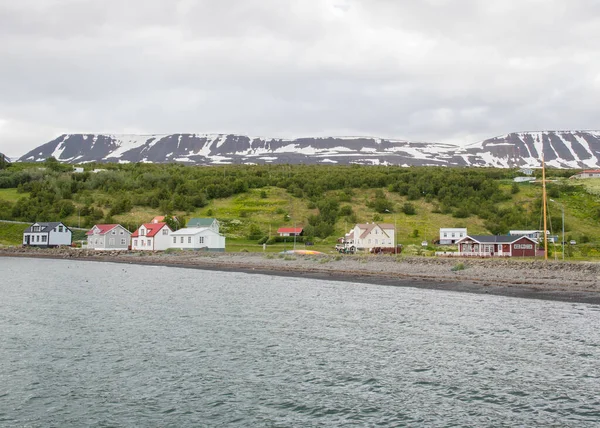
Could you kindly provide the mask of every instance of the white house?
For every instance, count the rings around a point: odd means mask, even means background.
[[[171,237],[170,248],[187,249],[191,249],[195,250],[204,249],[210,251],[225,251],[225,237],[217,233],[212,229],[207,227],[203,228],[198,228],[197,227],[180,229],[170,234]]]
[[[364,224],[356,224],[344,238],[344,244],[346,248],[358,250],[365,250],[369,251],[373,248],[377,247],[388,248],[394,248],[395,242],[395,229],[393,224],[373,223],[368,223]]]
[[[46,247],[54,247],[62,245],[71,245],[72,239],[72,233],[70,229],[61,222],[37,222],[26,228],[23,234],[23,245],[29,246]]]
[[[170,236],[173,232],[166,223],[147,223],[140,226],[131,236],[132,240],[131,250],[164,251],[170,247],[171,240]]]
[[[600,170],[585,170],[581,172],[570,177],[572,179],[578,179],[595,178],[599,178],[600,176]]]
[[[131,243],[131,232],[119,224],[96,224],[86,233],[87,237],[87,248],[97,250],[127,250]]]
[[[440,234],[439,241],[440,245],[452,245],[457,243],[461,239],[467,236],[467,228],[440,228]]]

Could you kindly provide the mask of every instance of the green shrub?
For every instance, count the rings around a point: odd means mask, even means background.
[[[461,263],[463,262],[457,264],[450,270],[454,272],[459,271],[465,270],[466,268],[464,264],[465,263]]]

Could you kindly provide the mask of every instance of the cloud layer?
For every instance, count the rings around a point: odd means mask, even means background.
[[[600,3],[594,0],[505,0],[499,3],[481,0],[398,0],[149,0],[24,0],[0,2],[0,151],[15,157],[65,132],[155,133],[216,132],[285,137],[329,135],[370,135],[428,141],[467,143],[513,131],[552,129],[599,129],[600,55],[596,45],[600,35]]]

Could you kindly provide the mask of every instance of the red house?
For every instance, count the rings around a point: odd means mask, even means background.
[[[282,227],[277,230],[277,232],[280,236],[284,237],[285,236],[298,236],[302,235],[303,231],[303,228],[296,227],[286,228],[287,227]]]
[[[477,235],[467,236],[457,242],[460,256],[495,257],[535,257],[537,243],[532,239],[526,236],[513,236]]]

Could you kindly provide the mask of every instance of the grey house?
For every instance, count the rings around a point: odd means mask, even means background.
[[[23,245],[27,246],[46,247],[54,247],[62,245],[71,245],[72,239],[72,231],[65,225],[61,222],[37,222],[26,228],[23,234]]]
[[[99,224],[94,226],[86,233],[87,237],[87,248],[97,250],[125,250],[129,249],[131,242],[131,233],[129,231],[119,224]]]

